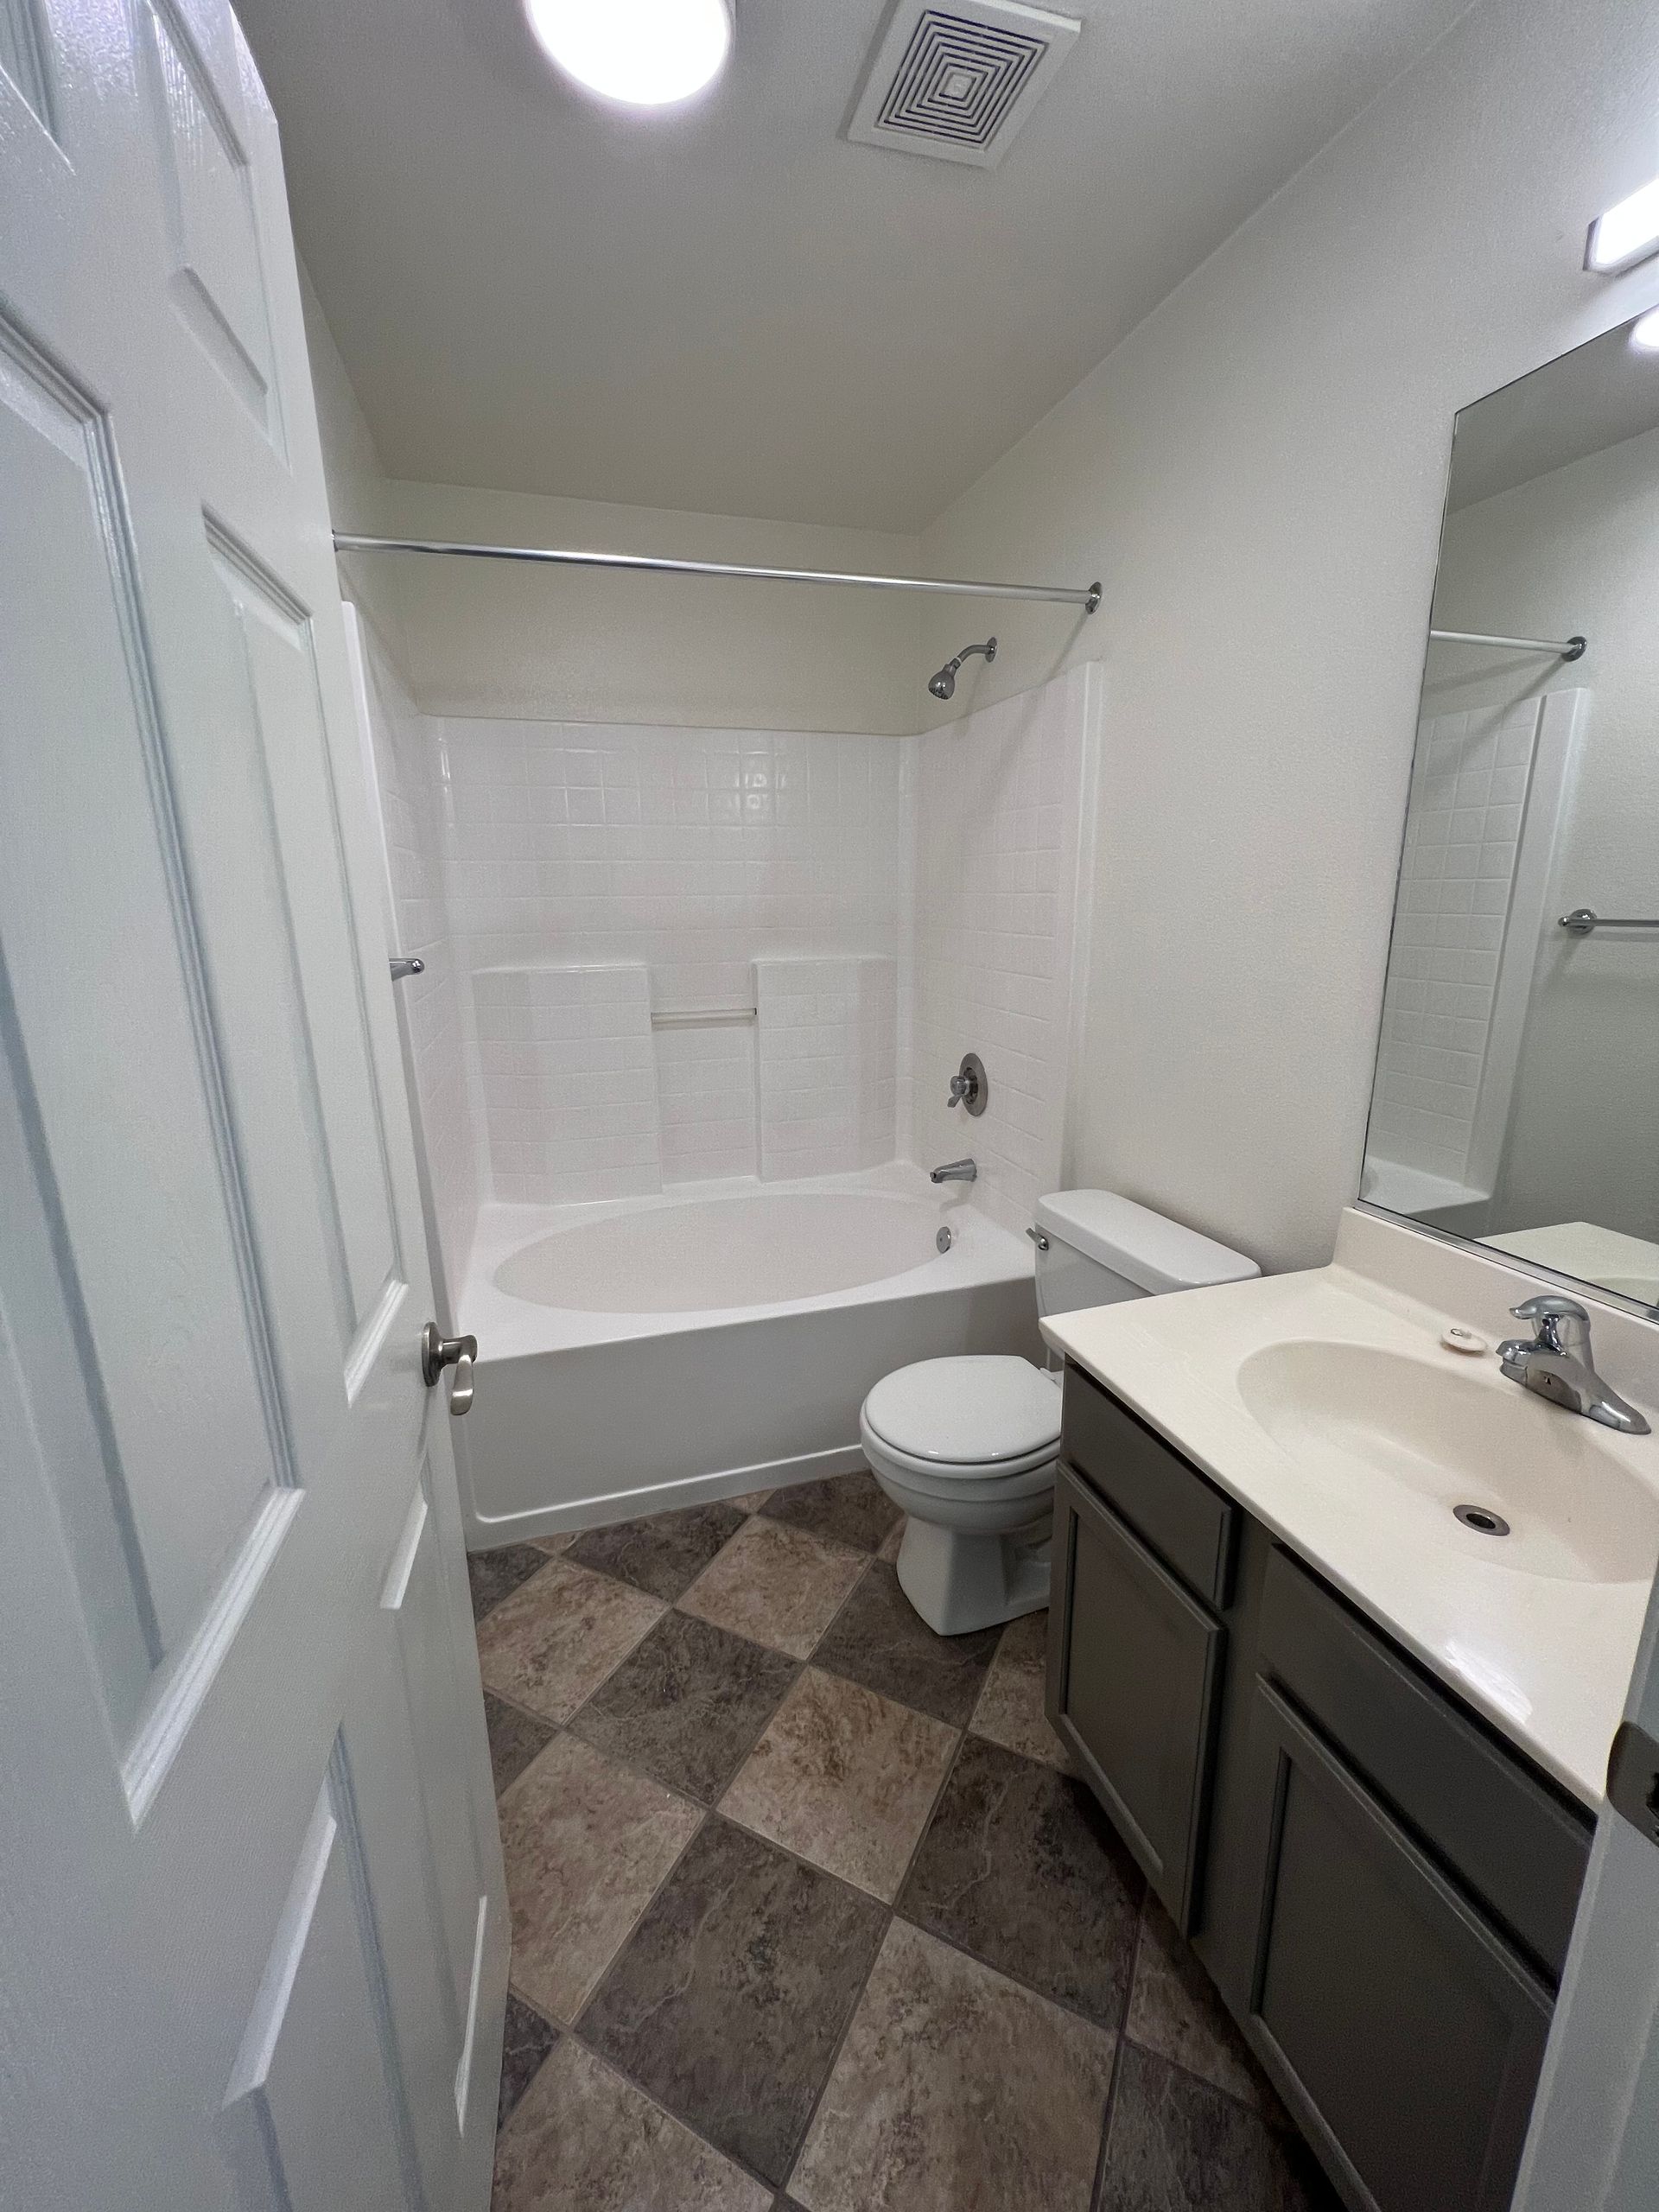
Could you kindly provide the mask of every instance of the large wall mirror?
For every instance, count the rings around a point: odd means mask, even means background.
[[[1600,337],[1463,411],[1457,419],[1361,1195],[1370,1203],[1653,1308],[1659,1307],[1659,313]]]

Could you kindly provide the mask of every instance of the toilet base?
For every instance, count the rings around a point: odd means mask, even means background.
[[[1050,1599],[1052,1511],[1046,1511],[1029,1524],[1004,1534],[965,1532],[912,1517],[907,1522],[895,1566],[899,1583],[920,1618],[940,1636],[959,1635],[1012,1620],[1046,1606]]]

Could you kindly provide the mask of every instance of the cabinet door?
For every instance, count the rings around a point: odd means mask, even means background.
[[[1255,1959],[1247,2032],[1281,2092],[1360,2212],[1503,2212],[1509,2204],[1548,2032],[1551,2003],[1544,1986],[1282,1700],[1262,1683],[1252,1718],[1249,1759],[1260,1853]]]
[[[1217,1675],[1224,1630],[1063,1464],[1057,1478],[1048,1715],[1179,1926],[1186,1930],[1192,1918],[1198,1849],[1210,1773]]]

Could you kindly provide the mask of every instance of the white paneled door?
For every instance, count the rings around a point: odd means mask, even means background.
[[[486,2202],[508,1936],[443,1391],[423,1388],[417,1342],[431,1298],[276,135],[265,99],[225,0],[0,0],[0,2203],[38,2212],[481,2212]]]

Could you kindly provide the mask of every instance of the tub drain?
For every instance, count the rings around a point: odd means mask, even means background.
[[[1459,1503],[1453,1508],[1454,1517],[1462,1524],[1479,1533],[1493,1536],[1506,1536],[1511,1533],[1510,1525],[1503,1517],[1489,1509],[1468,1503]]]

